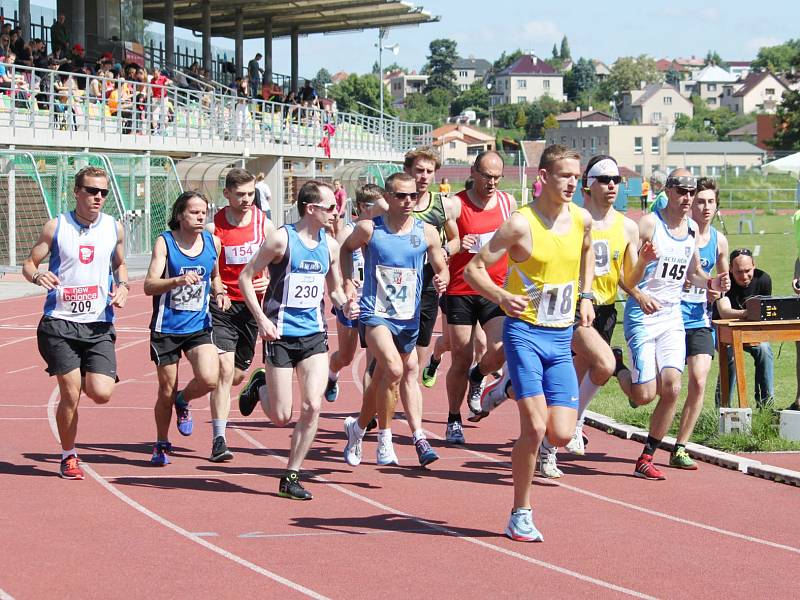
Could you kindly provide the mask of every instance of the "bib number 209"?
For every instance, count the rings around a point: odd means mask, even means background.
[[[73,314],[80,314],[87,313],[91,312],[92,308],[92,302],[89,300],[85,300],[83,301],[73,301],[69,302],[70,312]]]

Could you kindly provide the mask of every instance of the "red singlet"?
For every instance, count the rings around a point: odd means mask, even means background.
[[[255,207],[251,207],[251,222],[245,226],[236,226],[229,223],[225,215],[226,209],[221,210],[214,216],[215,234],[221,241],[221,250],[219,260],[219,270],[221,278],[227,289],[227,293],[231,300],[243,302],[244,298],[239,289],[238,280],[240,273],[249,260],[258,250],[265,238],[264,233],[264,213]]]

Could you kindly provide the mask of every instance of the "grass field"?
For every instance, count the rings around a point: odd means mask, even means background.
[[[755,217],[755,234],[737,234],[738,217],[726,218],[730,249],[745,247],[759,251],[755,259],[757,267],[769,273],[773,280],[773,295],[792,295],[791,282],[797,251],[790,216],[767,215]],[[692,441],[728,451],[755,451],[800,450],[800,443],[783,440],[777,434],[777,415],[771,411],[754,411],[752,435],[718,435],[718,416],[714,402],[715,383],[718,376],[718,357],[714,358],[708,380],[704,410],[698,422]],[[613,379],[598,394],[589,409],[646,429],[655,403],[635,409],[630,408],[626,398]],[[772,346],[775,357],[775,408],[783,409],[794,401],[796,390],[795,364],[796,350],[792,342]],[[746,354],[748,391],[748,399],[753,397],[753,360]],[[616,327],[613,344],[625,347],[621,323]],[[670,434],[676,434],[682,401]],[[617,308],[621,318],[623,306],[618,304]],[[684,375],[683,393],[685,399],[686,379]]]

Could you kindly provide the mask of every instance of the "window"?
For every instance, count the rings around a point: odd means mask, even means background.
[[[642,154],[643,152],[643,138],[641,137],[635,137],[634,140],[634,154]]]
[[[711,83],[707,84],[707,91],[710,92],[716,92],[717,90],[717,84],[715,83]]]
[[[586,141],[588,141],[584,138],[583,140],[582,138],[582,148],[585,149],[586,149]]]
[[[475,156],[479,154],[484,149],[481,147],[477,146],[475,147],[468,147],[467,150],[467,155],[470,156]]]
[[[672,103],[673,98],[670,96],[665,96],[663,99],[663,104],[666,105],[671,105]]]
[[[577,144],[576,139],[573,138],[572,141],[572,148],[575,149],[577,148]]]
[[[654,154],[659,154],[660,152],[660,138],[656,136],[652,137],[651,138],[651,153]]]
[[[710,97],[706,99],[707,104],[710,105],[716,105],[717,103],[717,98],[715,97]]]
[[[517,103],[526,103],[527,101],[527,97],[523,96],[518,96],[517,99]]]
[[[566,144],[567,138],[566,136],[561,136],[561,144]]]
[[[722,167],[720,166],[707,166],[706,169],[706,175],[709,176],[713,177],[717,177],[721,175]]]
[[[689,166],[688,169],[691,173],[693,176],[698,177],[701,175],[701,167],[699,166]]]
[[[641,164],[637,164],[634,168],[635,172],[639,175],[642,175],[643,173],[643,167]]]
[[[527,80],[522,79],[518,79],[517,82],[517,89],[526,89],[527,87]]]
[[[468,72],[466,70],[462,70],[460,71],[459,72],[459,76],[465,78],[468,76]]]
[[[766,88],[765,91],[766,95],[770,95],[769,96],[775,95],[775,88]]]
[[[654,123],[660,123],[662,120],[662,113],[660,112],[653,112],[651,116],[651,122]]]
[[[543,79],[543,89],[546,90],[550,90],[550,81],[549,79],[545,79],[544,81]]]
[[[590,149],[593,154],[595,154],[597,150],[597,138],[595,137],[591,137],[590,140],[590,144],[591,148]]]
[[[453,141],[452,140],[449,144],[449,148],[452,149],[456,149],[457,145],[457,143]]]

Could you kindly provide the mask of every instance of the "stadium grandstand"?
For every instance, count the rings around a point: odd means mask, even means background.
[[[431,142],[431,126],[356,113],[341,112],[326,97],[300,101],[300,39],[304,35],[421,24],[439,19],[420,8],[397,0],[200,1],[178,0],[59,0],[56,23],[31,23],[31,0],[20,0],[16,11],[2,5],[0,45],[0,268],[13,269],[23,261],[43,221],[67,207],[71,201],[71,176],[84,165],[102,166],[113,176],[107,210],[125,222],[129,255],[148,254],[154,237],[164,230],[169,206],[185,187],[203,189],[217,202],[221,201],[220,184],[229,169],[239,165],[263,174],[272,192],[271,212],[276,223],[291,217],[291,201],[298,186],[308,178],[340,179],[349,193],[360,183],[380,180],[396,169],[407,149]],[[265,70],[259,89],[248,90],[242,40],[252,38],[264,39]],[[291,37],[291,76],[272,72],[272,39]],[[193,30],[202,36],[202,56],[192,56],[175,47],[175,26]],[[232,64],[211,56],[211,36],[233,38],[236,51]],[[165,43],[159,47],[141,45],[145,20],[163,23]],[[58,23],[70,33],[66,42]]]

